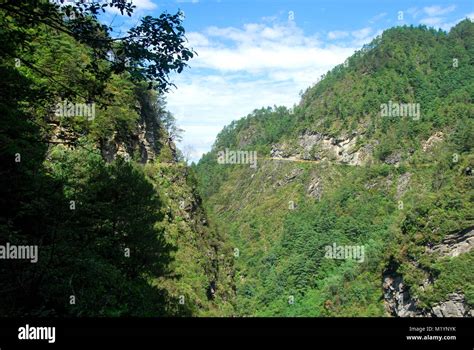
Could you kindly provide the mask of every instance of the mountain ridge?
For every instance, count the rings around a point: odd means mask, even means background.
[[[473,277],[467,266],[473,258],[471,251],[452,259],[439,258],[425,253],[425,247],[438,244],[450,232],[459,232],[473,224],[472,177],[465,172],[473,163],[471,136],[473,132],[474,60],[473,44],[474,24],[465,19],[447,33],[424,27],[398,27],[390,29],[348,59],[348,64],[335,67],[314,86],[304,91],[300,102],[291,109],[284,107],[263,108],[227,126],[219,133],[211,151],[204,155],[196,167],[201,195],[215,226],[241,253],[235,260],[238,313],[243,315],[286,316],[389,316],[390,299],[383,287],[383,277],[389,270],[403,277],[402,293],[415,295],[407,298],[410,310],[438,309],[452,293],[462,291],[463,296],[454,298],[464,311],[457,316],[469,316],[473,298]],[[324,248],[334,243],[366,247],[366,260],[359,264],[349,260],[335,261],[324,258]],[[225,148],[258,152],[258,169],[250,169],[248,165],[216,164],[216,152]],[[382,108],[397,103],[418,105],[419,113],[390,116]],[[400,316],[415,315],[401,311],[393,314]]]

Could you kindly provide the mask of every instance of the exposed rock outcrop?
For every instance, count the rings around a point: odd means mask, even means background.
[[[131,159],[135,154],[139,154],[139,162],[143,164],[154,161],[159,151],[159,131],[161,128],[157,123],[148,121],[142,118],[138,124],[136,132],[123,139],[116,131],[111,138],[102,142],[100,146],[103,158],[110,162],[119,156],[125,159]],[[169,143],[171,147],[175,146],[171,143]]]
[[[470,227],[454,234],[447,235],[440,244],[435,245],[427,248],[427,252],[430,253],[439,254],[440,257],[455,257],[461,254],[469,252],[474,246],[474,227]]]
[[[392,264],[387,269],[383,275],[383,285],[382,283],[386,311],[391,315],[401,317],[416,317],[420,316],[437,317],[457,317],[474,316],[474,308],[471,308],[466,301],[464,294],[456,292],[448,294],[446,299],[434,305],[429,309],[423,309],[419,307],[417,298],[410,294],[410,289],[404,284],[402,275],[396,272],[396,267]],[[459,232],[452,234],[446,236],[441,243],[431,247],[426,248],[427,253],[432,254],[438,254],[439,258],[451,257],[455,257],[468,252],[474,247],[474,227],[469,227]],[[429,275],[420,286],[420,290],[425,290],[434,282]]]
[[[459,317],[474,316],[474,309],[470,309],[470,308],[466,302],[463,294],[456,293],[452,293],[448,295],[447,300],[440,303],[434,306],[431,311],[432,316],[439,317]]]
[[[270,156],[273,158],[288,158],[290,155],[285,144],[273,144],[270,152]]]
[[[343,164],[353,165],[353,166],[365,164],[371,157],[373,150],[373,146],[369,144],[358,148],[357,143],[359,135],[355,132],[349,136],[342,137],[338,138],[320,133],[311,133],[307,132],[299,136],[297,146],[292,146],[285,144],[276,144],[272,145],[271,154],[271,158],[284,158],[298,160],[316,160],[331,159]]]
[[[385,306],[386,312],[393,316],[406,317],[426,316],[422,311],[417,308],[417,300],[410,295],[409,288],[404,284],[402,276],[395,272],[388,270],[383,277],[383,286]]]
[[[436,132],[436,133],[429,137],[428,140],[423,143],[422,146],[423,151],[426,152],[430,150],[435,147],[438,143],[442,142],[444,138],[444,134],[441,132]]]
[[[315,176],[310,182],[309,186],[307,190],[307,195],[316,199],[319,201],[321,199],[323,191],[322,182],[321,178],[317,176]]]
[[[303,173],[303,169],[297,168],[295,168],[289,173],[285,175],[284,179],[277,181],[277,182],[273,187],[275,188],[279,186],[283,186],[291,182],[296,179],[299,175]]]
[[[418,301],[416,297],[411,296],[409,288],[404,284],[402,276],[396,273],[391,272],[384,275],[383,281],[383,285],[385,308],[388,314],[398,317],[474,317],[474,311],[465,300],[465,296],[460,293],[450,293],[445,300],[436,304],[431,308],[423,309],[418,306]],[[432,283],[428,280],[424,280],[424,288]]]
[[[384,159],[384,163],[388,164],[389,165],[399,166],[400,163],[402,159],[402,154],[399,152],[393,152]]]
[[[397,200],[401,198],[407,190],[408,190],[412,174],[408,172],[406,172],[399,177],[397,185],[397,189],[395,197],[396,199]]]

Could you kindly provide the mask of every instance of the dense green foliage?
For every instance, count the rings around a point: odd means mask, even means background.
[[[122,0],[98,3],[79,2],[72,6],[58,6],[46,1],[19,2],[6,0],[0,4],[0,109],[2,113],[0,124],[0,245],[38,245],[38,262],[18,259],[0,261],[0,314],[6,316],[214,316],[231,315],[286,316],[384,316],[383,276],[391,269],[401,276],[420,308],[430,308],[453,292],[462,293],[468,305],[474,305],[473,251],[454,257],[439,257],[427,248],[440,244],[447,235],[471,230],[474,226],[474,179],[465,169],[473,167],[474,97],[474,25],[467,19],[447,33],[423,27],[393,27],[348,59],[348,65],[337,66],[302,94],[302,100],[290,110],[284,107],[263,108],[223,129],[210,152],[195,167],[187,168],[174,144],[180,133],[162,95],[171,84],[167,75],[173,71],[180,73],[194,53],[184,47],[184,31],[179,14],[147,17],[124,38],[110,38],[111,29],[96,21],[102,6],[110,5],[128,14],[134,8]],[[316,145],[300,160],[301,142],[308,134],[331,147],[358,135],[351,152],[366,152],[366,161],[350,165],[335,154]],[[258,166],[217,164],[217,152],[225,148],[258,152]],[[421,117],[382,117],[381,105],[391,102],[420,104]],[[364,247],[364,259],[328,259],[326,248],[332,244]],[[75,104],[96,104],[95,115],[58,116],[54,109],[65,100]],[[273,150],[285,149],[277,158]]]
[[[224,283],[210,295],[209,286],[220,278],[218,266],[219,238],[202,223],[206,217],[199,209],[199,198],[193,189],[193,175],[179,162],[172,139],[178,136],[173,117],[167,111],[161,94],[148,88],[150,82],[166,91],[168,72],[181,71],[192,54],[182,46],[184,30],[178,16],[163,15],[157,21],[150,17],[130,34],[153,32],[147,39],[149,43],[112,40],[107,34],[108,30],[95,23],[94,8],[83,9],[86,4],[61,8],[46,1],[24,2],[24,7],[8,0],[0,5],[1,50],[0,55],[1,97],[0,162],[0,245],[38,245],[38,260],[35,264],[23,259],[2,260],[0,264],[0,315],[5,316],[173,316],[224,313],[233,308],[221,298],[230,299]],[[112,44],[122,46],[122,56],[137,64],[145,59],[157,63],[148,65],[147,71],[136,71],[137,65],[120,68],[117,60],[107,61],[104,51]],[[58,116],[56,106],[64,101],[85,104],[96,103],[95,115]],[[147,51],[158,38],[167,49],[159,54]],[[181,199],[192,204],[191,210],[180,206]],[[123,1],[113,1],[116,7],[129,8]],[[72,23],[68,11],[77,13]]]
[[[292,316],[384,316],[383,275],[392,263],[418,301],[420,308],[429,307],[445,299],[450,292],[462,292],[470,304],[473,299],[472,252],[457,257],[441,259],[427,252],[427,247],[439,244],[446,235],[470,228],[474,223],[474,177],[466,175],[465,168],[473,166],[472,141],[474,117],[474,24],[465,19],[448,33],[422,27],[400,27],[389,29],[350,58],[347,66],[341,65],[328,72],[319,83],[304,92],[300,103],[290,111],[283,107],[261,109],[242,119],[231,123],[221,131],[211,151],[202,158],[197,167],[201,194],[214,224],[240,252],[234,261],[236,271],[237,311],[240,315]],[[321,159],[311,154],[312,161],[300,162],[270,158],[272,145],[287,145],[287,149],[297,150],[299,135],[315,133],[331,138],[349,140],[351,135],[358,134],[354,150],[372,147],[369,161],[355,166],[341,163],[335,156]],[[259,158],[257,171],[245,165],[217,164],[217,152],[225,148],[257,151]],[[365,247],[365,260],[360,263],[350,259],[338,260],[325,258],[325,247],[333,244]],[[390,102],[420,104],[421,118],[381,116],[381,105]],[[320,198],[310,195],[310,184],[321,186]],[[426,278],[435,282],[427,288],[420,288]],[[390,161],[395,154],[397,161]]]

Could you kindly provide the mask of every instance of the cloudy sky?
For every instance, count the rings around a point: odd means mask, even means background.
[[[167,94],[168,108],[176,117],[179,125],[184,130],[183,141],[178,145],[196,162],[204,152],[209,151],[219,131],[233,120],[242,118],[257,108],[276,105],[292,106],[298,102],[300,92],[316,82],[320,76],[336,65],[341,63],[364,44],[368,43],[385,29],[404,24],[423,24],[447,30],[464,18],[468,17],[474,20],[474,0],[453,1],[359,0],[160,0],[133,0],[138,9],[132,18],[124,18],[116,14],[109,14],[106,20],[119,30],[137,23],[142,15],[156,16],[165,11],[175,13],[179,10],[184,12],[188,43],[199,55],[190,62],[190,68],[171,78],[178,88]]]

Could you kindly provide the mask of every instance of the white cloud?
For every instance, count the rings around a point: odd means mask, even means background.
[[[434,5],[421,8],[416,8],[416,7],[408,9],[407,13],[411,14],[414,20],[418,17],[423,17],[419,21],[419,23],[429,26],[442,29],[443,30],[448,31],[459,22],[465,18],[469,18],[474,15],[474,13],[468,14],[464,16],[466,17],[455,19],[446,17],[453,14],[450,14],[457,8],[456,5],[451,5],[443,7],[438,5]]]
[[[209,27],[201,32],[188,33],[189,46],[193,47],[198,54],[190,63],[191,68],[184,73],[175,77],[174,82],[179,88],[167,95],[168,107],[176,116],[179,126],[185,130],[184,139],[180,145],[194,149],[192,159],[197,160],[203,152],[208,152],[219,131],[233,120],[240,119],[258,108],[276,105],[284,105],[291,107],[299,101],[299,92],[314,84],[320,76],[336,65],[341,63],[358,48],[350,45],[329,45],[323,42],[315,35],[307,35],[292,21],[283,24],[273,23],[248,23],[239,28],[233,27]],[[355,32],[354,38],[362,39],[372,31],[365,29]]]
[[[353,31],[350,33],[357,39],[363,39],[368,37],[372,30],[371,28],[367,27],[359,30]]]
[[[444,7],[438,6],[434,6],[424,7],[423,10],[429,17],[435,17],[449,13],[455,10],[456,6],[455,5],[451,5],[451,6]]]
[[[407,8],[406,12],[411,15],[414,19],[418,17],[423,11],[423,10],[416,7],[412,7],[408,9]]]
[[[424,18],[420,20],[420,24],[424,24],[432,27],[439,28],[445,31],[448,31],[458,23],[466,18],[469,18],[470,20],[474,20],[474,13],[470,13],[463,16],[465,17],[454,19],[456,20],[447,21],[445,17],[432,17]]]
[[[133,0],[133,5],[137,6],[136,7],[133,12],[132,17],[137,17],[141,15],[146,11],[149,11],[154,10],[158,8],[158,5],[156,4],[151,0]],[[121,14],[120,10],[115,7],[108,7],[107,6],[106,11],[111,14],[116,14],[121,15]],[[128,17],[125,12],[124,11],[124,16]]]
[[[352,37],[354,38],[351,43],[352,48],[353,47],[361,47],[365,44],[370,42],[376,37],[381,34],[382,34],[383,30],[379,30],[375,31],[371,28],[369,27],[365,27],[367,28],[362,28],[362,29],[351,32]]]
[[[387,16],[387,13],[385,12],[381,13],[380,13],[375,16],[369,20],[369,23],[373,24],[374,23],[378,21]]]
[[[444,19],[445,18],[439,17],[427,17],[429,18],[424,18],[420,20],[420,23],[429,26],[439,26],[443,23]]]
[[[423,13],[429,17],[422,18],[419,22],[428,26],[437,27],[447,30],[454,24],[450,23],[446,23],[446,18],[441,16],[451,12],[455,10],[456,6],[454,5],[449,6],[445,7],[435,5],[422,8]]]
[[[256,73],[271,69],[293,69],[298,70],[315,65],[329,67],[340,61],[341,56],[345,56],[348,50],[344,48],[335,48],[331,50],[323,48],[302,46],[295,46],[293,47],[277,44],[258,47],[241,47],[237,49],[223,48],[212,48],[197,50],[199,55],[193,63],[193,67],[200,68],[210,68],[222,71],[245,71]]]
[[[347,31],[330,31],[328,34],[328,38],[329,40],[333,40],[345,38],[350,35],[349,34]]]
[[[285,24],[280,24],[274,23],[270,26],[265,24],[251,23],[245,24],[242,29],[233,27],[229,27],[221,28],[213,26],[206,29],[205,34],[214,39],[221,40],[233,41],[234,46],[267,46],[274,43],[283,44],[288,46],[307,45],[315,45],[319,43],[317,36],[305,36],[302,30],[293,22],[290,21]]]
[[[210,43],[207,37],[204,35],[200,33],[196,32],[189,32],[191,33],[187,33],[186,36],[189,42],[192,43],[193,46],[198,47],[208,46],[211,44]]]
[[[157,8],[157,5],[151,0],[133,0],[133,4],[135,5],[137,10],[153,10]]]
[[[436,5],[432,5],[434,6],[429,6],[421,8],[413,7],[405,11],[409,14],[415,19],[420,16],[426,16],[428,17],[423,19],[425,20],[432,17],[435,18],[440,16],[445,15],[455,10],[457,6],[453,5],[452,5],[444,7]],[[427,20],[430,21],[437,21],[433,19],[434,20]]]

